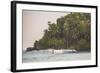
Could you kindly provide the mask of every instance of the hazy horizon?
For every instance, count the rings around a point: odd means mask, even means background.
[[[35,41],[36,40],[37,40],[41,39],[44,33],[44,29],[47,29],[48,27],[48,21],[51,21],[52,23],[56,23],[56,19],[62,17],[60,16],[64,16],[68,14],[69,12],[64,13],[66,12],[53,12],[49,11],[51,12],[47,11],[35,11],[27,10],[23,10],[22,16],[23,18],[23,38],[22,36],[23,40],[22,43],[23,41],[23,50],[24,50],[28,47],[32,47]]]

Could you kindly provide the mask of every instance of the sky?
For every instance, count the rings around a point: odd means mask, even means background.
[[[35,40],[37,40],[37,41],[42,38],[44,34],[44,30],[48,28],[48,21],[51,21],[51,23],[56,23],[57,18],[61,18],[59,17],[64,16],[68,14],[68,12],[61,12],[47,11],[37,11],[27,10],[23,10],[22,14],[22,18],[23,22],[22,20],[23,24],[22,22],[23,29],[22,27],[23,34],[23,38],[22,36],[23,42],[22,40],[23,46],[23,50],[24,50],[28,47],[33,47]]]

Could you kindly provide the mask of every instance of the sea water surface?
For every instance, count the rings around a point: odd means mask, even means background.
[[[34,62],[32,63],[37,62],[46,62],[59,61],[69,61],[72,60],[70,61],[79,60],[90,60],[91,58],[91,53],[89,52],[80,52],[70,53],[66,52],[62,53],[53,53],[49,52],[46,50],[41,50],[37,51],[33,51],[23,52],[22,58],[22,62],[25,63]]]

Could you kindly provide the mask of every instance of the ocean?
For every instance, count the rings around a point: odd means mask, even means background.
[[[91,58],[91,53],[89,52],[76,52],[72,53],[70,52],[56,53],[52,53],[47,50],[41,50],[37,51],[33,51],[23,52],[22,57],[22,62],[24,63],[28,63],[32,62],[30,63],[34,62],[32,63],[37,62],[47,62],[60,61],[69,61],[82,60],[90,60]]]

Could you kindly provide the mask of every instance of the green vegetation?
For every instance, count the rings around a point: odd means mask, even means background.
[[[63,48],[64,49],[71,49],[82,50],[80,49],[84,50],[82,49],[86,50],[90,50],[91,46],[90,48],[90,39],[91,39],[90,35],[91,33],[90,29],[91,25],[90,27],[91,14],[89,13],[78,13],[72,12],[74,13],[70,13],[65,16],[61,17],[56,20],[56,23],[48,22],[49,28],[44,30],[44,35],[38,42],[38,44],[39,48],[44,49],[50,48],[59,49]]]

